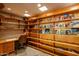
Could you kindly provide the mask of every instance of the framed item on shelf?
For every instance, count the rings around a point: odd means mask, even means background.
[[[43,34],[45,34],[45,30],[43,28],[42,33]]]
[[[50,34],[55,34],[55,31],[52,29],[50,29]]]
[[[45,24],[46,28],[50,28],[50,24]]]
[[[44,29],[45,28],[48,26],[45,24],[42,25]]]
[[[59,27],[57,22],[56,24],[55,22],[55,28],[58,28]]]
[[[61,28],[65,27],[65,23],[59,23],[59,27]]]
[[[45,29],[45,34],[49,34],[50,33],[50,29]]]
[[[55,26],[55,28],[61,28],[65,27],[65,23],[56,23]]]
[[[79,28],[71,28],[72,32],[72,34],[79,34]]]
[[[72,28],[79,28],[79,20],[75,20],[70,23],[72,24],[70,24]]]
[[[69,16],[69,14],[64,14],[63,17],[64,15],[64,20],[68,20]]]
[[[60,30],[56,30],[56,34],[60,34]]]
[[[72,30],[70,29],[69,29],[65,31],[66,33],[66,35],[71,35],[72,34]]]

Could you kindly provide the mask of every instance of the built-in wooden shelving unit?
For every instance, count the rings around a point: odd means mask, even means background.
[[[40,49],[44,49],[45,50],[50,52],[48,53],[53,53],[55,55],[70,56],[79,56],[79,4],[76,4],[76,5],[68,7],[62,8],[63,9],[58,9],[48,13],[39,15],[39,16],[35,18],[33,17],[28,19],[30,20],[26,21],[27,23],[28,21],[27,28],[28,26],[28,31],[26,31],[30,33],[28,33],[29,35],[28,37],[29,41],[29,45],[36,47],[39,49],[40,47]],[[52,15],[47,15],[47,14],[51,14]],[[76,9],[73,8],[76,7]]]
[[[23,34],[24,31],[25,33],[26,27],[26,22],[23,17],[18,16],[11,14],[0,11],[0,39],[3,38],[7,39],[5,38],[7,37],[8,38],[12,38],[9,36],[15,37],[16,36],[17,37],[22,34]]]

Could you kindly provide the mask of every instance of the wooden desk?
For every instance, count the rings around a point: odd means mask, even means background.
[[[7,55],[15,51],[15,43],[14,42],[19,39],[14,38],[12,39],[0,39],[0,55],[5,55],[6,54]]]

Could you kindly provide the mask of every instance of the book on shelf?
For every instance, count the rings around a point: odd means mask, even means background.
[[[64,34],[64,31],[59,29],[59,30],[56,31],[56,34]]]
[[[63,29],[58,29],[60,30],[55,30],[55,33],[58,34],[63,35],[67,35],[72,34],[72,30],[70,29],[65,30]]]
[[[50,34],[50,29],[42,29],[44,30],[40,30],[39,33],[44,34]]]
[[[41,20],[41,24],[42,23],[50,22],[52,20],[51,16],[50,18],[46,18],[43,20]]]
[[[45,29],[45,34],[49,34],[50,33],[50,29]]]
[[[67,20],[71,20],[70,22],[61,22],[53,24],[54,23],[50,24],[51,23],[45,24],[40,24],[39,27],[38,27],[36,24],[34,28],[45,28],[45,29],[40,30],[39,33],[46,34],[50,33],[54,33],[55,32],[57,34],[64,34],[68,35],[79,31],[78,30],[77,28],[79,28],[79,20],[73,20],[71,19],[74,19],[79,18],[79,13],[74,13],[72,14],[65,14],[53,17],[48,18],[44,18],[46,19],[39,21],[42,23],[49,22],[55,20],[56,21]],[[60,28],[56,30],[51,30],[51,28]],[[69,29],[60,29],[62,28],[67,28]],[[76,29],[71,29],[74,28],[75,28],[76,26]],[[69,27],[70,27],[71,28],[69,28]]]
[[[66,20],[70,20],[74,19],[79,18],[79,13],[74,13],[72,14],[65,14],[57,16],[56,16],[53,18],[57,21]]]
[[[71,35],[72,34],[72,30],[70,29],[65,31],[66,35]]]
[[[55,28],[61,28],[65,27],[65,23],[56,23],[55,26]]]
[[[55,34],[59,34],[68,35],[79,34],[79,28],[72,28],[68,29],[60,29],[54,30]]]
[[[50,28],[54,27],[54,24],[42,24],[38,27],[43,28]]]
[[[75,35],[79,34],[79,28],[71,28],[72,32],[72,34],[77,34]]]
[[[70,24],[72,28],[79,28],[79,20],[75,20],[70,23],[72,24]]]

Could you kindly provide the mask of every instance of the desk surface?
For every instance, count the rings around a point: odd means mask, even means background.
[[[10,39],[0,39],[0,43],[4,43],[13,41],[17,41],[19,39],[17,38],[14,38]]]

